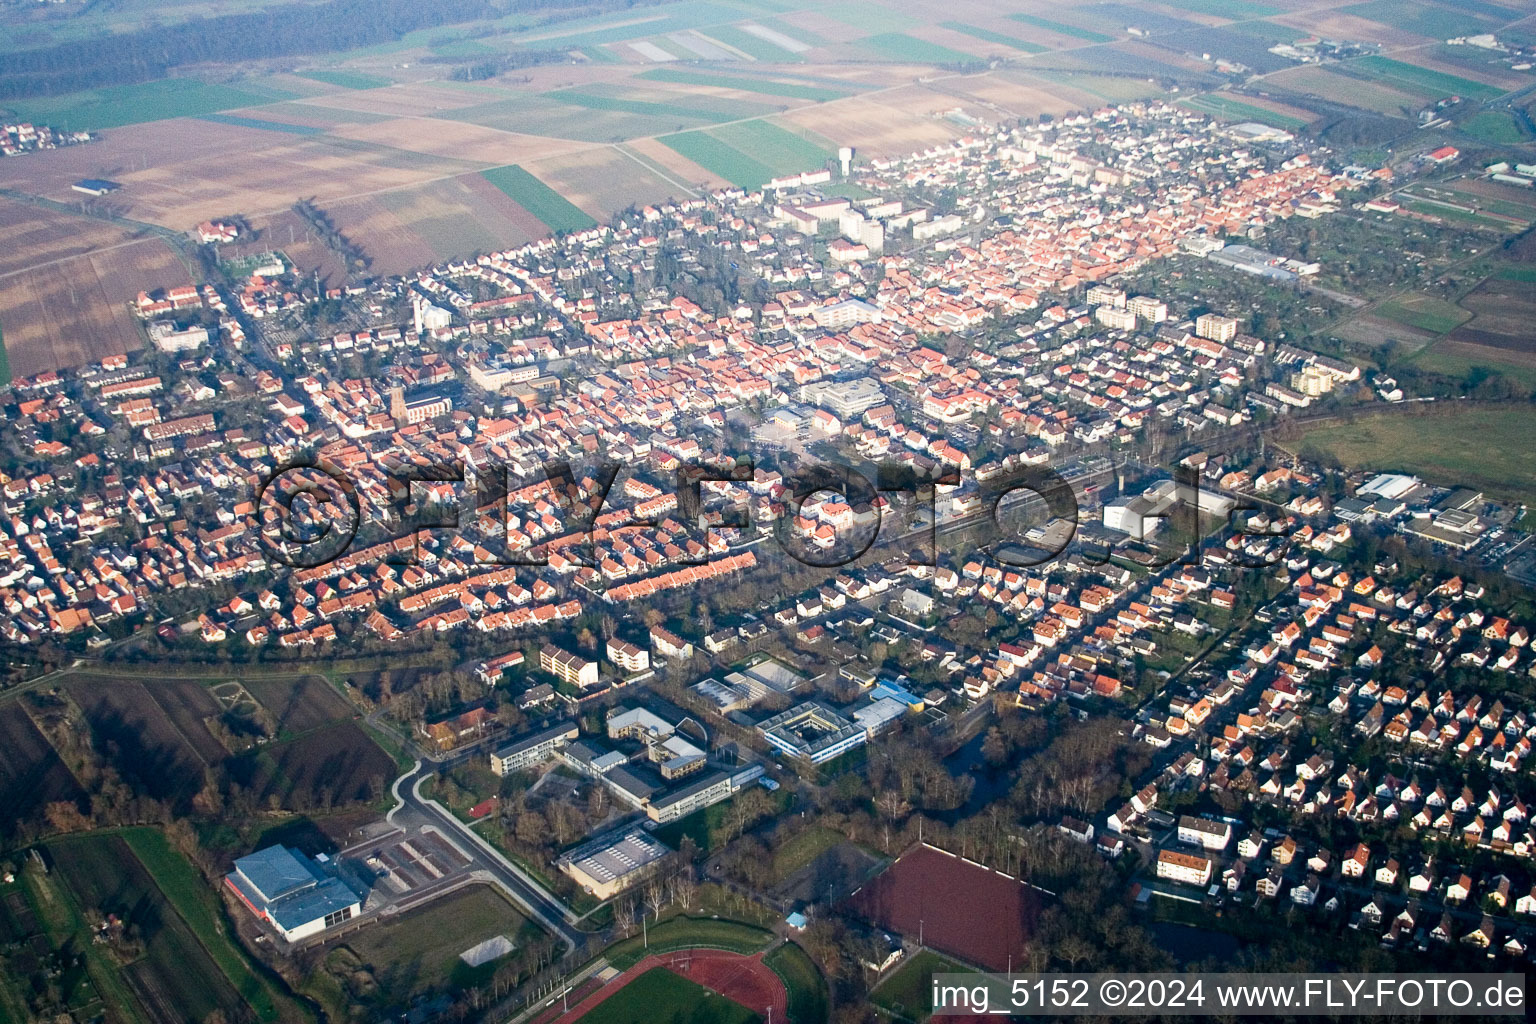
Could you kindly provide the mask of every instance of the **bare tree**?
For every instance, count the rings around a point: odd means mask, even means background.
[[[643,898],[646,906],[650,908],[653,920],[658,919],[660,910],[666,905],[666,890],[664,882],[660,875],[653,875],[646,881],[643,891]]]
[[[615,902],[613,912],[615,924],[621,929],[626,937],[632,932],[636,921],[636,908],[633,899],[627,897]]]
[[[670,881],[673,899],[682,905],[685,911],[690,910],[692,902],[697,892],[697,884],[691,865],[684,865],[679,871],[672,876]]]

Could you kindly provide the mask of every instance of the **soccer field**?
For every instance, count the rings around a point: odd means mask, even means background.
[[[761,1019],[759,1015],[662,967],[657,967],[640,976],[582,1017],[579,1024],[651,1024],[655,1022],[708,1020],[713,1024],[754,1024]]]

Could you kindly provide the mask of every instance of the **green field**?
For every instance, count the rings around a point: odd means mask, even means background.
[[[1516,144],[1526,141],[1528,137],[1510,112],[1506,111],[1485,110],[1478,113],[1458,126],[1461,131],[1474,138],[1494,144]]]
[[[1252,121],[1287,130],[1294,130],[1305,126],[1308,122],[1303,119],[1282,114],[1228,97],[1214,94],[1187,97],[1179,102],[1183,105],[1200,112],[1224,118],[1243,121]]]
[[[386,990],[380,995],[387,1003],[445,988],[477,984],[496,969],[498,960],[471,969],[458,956],[473,945],[502,934],[520,948],[543,933],[489,885],[477,885],[458,891],[398,917],[363,928],[346,938],[345,945],[369,966]]]
[[[1402,193],[1402,205],[1415,212],[1474,227],[1490,228],[1508,234],[1517,227],[1507,219],[1494,216],[1488,216],[1478,212],[1458,209],[1442,204],[1409,197],[1406,193]]]
[[[1131,102],[1155,96],[1166,96],[1165,90],[1158,83],[1135,77],[1091,74],[1072,71],[1051,70],[1038,73],[1040,77],[1095,94],[1110,102]]]
[[[595,226],[596,221],[571,203],[553,189],[518,165],[514,164],[481,171],[485,178],[555,232],[582,230]]]
[[[191,1020],[202,1020],[217,1010],[232,1018],[244,1012],[244,1002],[184,919],[177,912],[121,836],[108,833],[70,836],[48,842],[48,851],[58,875],[68,887],[82,916],[93,910],[104,915],[116,913],[143,933],[144,955],[121,968],[120,976],[141,1000],[163,1001]]]
[[[932,977],[939,973],[976,973],[970,969],[928,950],[922,950],[905,960],[880,982],[869,995],[870,1004],[907,1020],[926,1021],[932,1014]]]
[[[1009,14],[1010,19],[1045,30],[1095,43],[1104,43],[1112,41],[1116,37],[1107,35],[1091,30],[1022,13]]]
[[[1487,346],[1464,346],[1455,344],[1448,346],[1443,342],[1430,345],[1414,354],[1411,362],[1421,370],[1465,380],[1474,371],[1489,371],[1498,373],[1536,392],[1536,366],[1528,360],[1521,361],[1518,354]]]
[[[706,123],[755,117],[778,109],[764,104],[736,101],[715,97],[700,97],[697,101],[685,103],[664,103],[636,100],[580,89],[566,89],[543,94],[547,98],[559,102],[594,110],[635,114],[643,116]]]
[[[822,102],[854,95],[856,91],[849,89],[834,89],[817,86],[782,82],[737,75],[722,75],[669,68],[657,68],[642,72],[635,77],[655,81],[733,89],[767,95],[778,96]]]
[[[1165,5],[1187,11],[1235,20],[1257,19],[1284,13],[1282,9],[1248,0],[1167,0]]]
[[[1315,429],[1306,433],[1301,444],[1328,451],[1347,467],[1415,474],[1436,485],[1473,487],[1493,496],[1536,505],[1536,449],[1530,445],[1532,407],[1517,404],[1506,408],[1475,409],[1434,416],[1381,416],[1364,418],[1354,423]]]
[[[744,954],[756,953],[766,947],[773,937],[767,930],[751,925],[720,918],[693,918],[674,915],[648,927],[649,946],[640,932],[609,947],[604,953],[609,962],[621,970],[631,967],[647,955],[695,947],[717,948]]]
[[[1531,283],[1536,283],[1536,266],[1503,267],[1497,275],[1500,279]]]
[[[859,41],[859,45],[880,55],[898,60],[937,64],[964,64],[978,62],[981,58],[906,34],[893,32],[873,35]]]
[[[830,828],[813,827],[798,834],[779,845],[773,852],[774,876],[777,881],[782,881],[810,864],[819,856],[846,840],[844,835]]]
[[[988,29],[955,21],[945,21],[940,23],[940,27],[975,37],[990,42],[1020,50],[1029,53],[1047,52],[1048,48],[1036,43],[1021,39]]]
[[[804,135],[786,129],[766,120],[758,119],[739,123],[724,125],[710,129],[710,134],[745,153],[753,154],[777,174],[786,174],[822,168],[834,154],[833,148],[819,144]]]
[[[654,1024],[672,1021],[684,1022],[706,1021],[710,1024],[751,1024],[761,1019],[759,1015],[663,967],[656,967],[637,977],[617,993],[607,998],[582,1017],[579,1024]]]
[[[298,77],[305,78],[346,89],[355,90],[364,90],[378,88],[393,84],[391,80],[381,76],[349,71],[329,70],[317,70],[297,73]]]
[[[729,46],[733,46],[748,56],[774,64],[785,64],[806,59],[798,53],[794,53],[733,25],[713,25],[704,34]]]
[[[785,984],[788,997],[788,1014],[793,1024],[821,1024],[827,1019],[829,996],[826,983],[817,967],[804,950],[794,943],[787,942],[772,950],[764,959],[764,963],[774,971]]]
[[[1457,95],[1480,100],[1492,99],[1502,95],[1502,90],[1469,79],[1375,55],[1358,58],[1346,63],[1346,67],[1401,89],[1410,89],[1428,97],[1435,98]]]
[[[1494,24],[1457,10],[1455,1],[1446,5],[1414,3],[1403,0],[1370,0],[1367,2],[1340,8],[1339,13],[1348,14],[1438,40],[1490,31]],[[1517,15],[1511,11],[1502,13],[1502,21],[1514,20]]]
[[[242,127],[273,131],[303,136],[322,134],[325,130],[319,126],[293,124],[293,123],[246,117],[230,114],[215,113],[203,115],[200,120]]]
[[[920,29],[922,23],[913,17],[895,11],[890,6],[859,0],[832,0],[814,5],[816,12],[865,30],[875,26],[893,30]]]
[[[1424,295],[1407,295],[1383,302],[1375,311],[1376,316],[1412,327],[1438,334],[1446,334],[1471,318],[1471,314],[1451,302]]]
[[[179,117],[195,117],[230,109],[259,105],[275,100],[292,98],[292,94],[277,95],[277,91],[265,86],[258,91],[189,79],[171,79],[135,85],[113,86],[58,96],[5,101],[5,105],[23,119],[71,131],[90,131]]]
[[[690,131],[660,137],[659,141],[683,156],[720,177],[741,188],[756,189],[775,176],[770,168],[703,131]]]
[[[803,137],[760,119],[701,130],[664,135],[659,141],[708,170],[742,188],[756,189],[773,177],[822,167],[832,152]]]
[[[125,830],[123,837],[136,856],[154,878],[157,886],[184,920],[245,1001],[262,1020],[276,1019],[278,1012],[276,997],[265,981],[255,973],[247,960],[228,939],[213,895],[204,881],[181,854],[173,850],[164,834],[152,827]]]

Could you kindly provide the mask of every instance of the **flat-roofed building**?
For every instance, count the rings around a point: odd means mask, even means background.
[[[1238,321],[1232,318],[1212,313],[1208,313],[1200,316],[1196,321],[1196,336],[1223,343],[1230,341],[1237,336],[1238,328]]]
[[[600,900],[606,900],[650,875],[657,865],[672,851],[640,827],[632,826],[619,831],[596,837],[561,856],[557,862],[559,869]]]
[[[1230,842],[1233,834],[1232,825],[1204,818],[1185,815],[1179,819],[1177,833],[1179,841],[1193,845],[1197,845],[1209,850],[1218,851],[1224,850]]]
[[[865,729],[817,701],[807,701],[758,723],[758,731],[770,745],[790,756],[808,760],[814,764],[823,763],[867,742],[868,734]]]
[[[516,739],[492,753],[490,759],[492,771],[498,775],[505,775],[535,766],[553,757],[564,747],[578,737],[578,728],[575,722],[558,724]]]

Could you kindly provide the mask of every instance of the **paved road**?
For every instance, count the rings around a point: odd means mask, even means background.
[[[563,941],[569,954],[577,949],[587,937],[570,926],[577,916],[555,897],[440,804],[423,796],[419,790],[421,783],[433,774],[435,767],[418,761],[412,770],[395,782],[393,790],[398,805],[387,816],[391,823],[405,828],[429,825],[436,828],[469,858],[476,869],[486,872],[505,893],[531,916]]]

